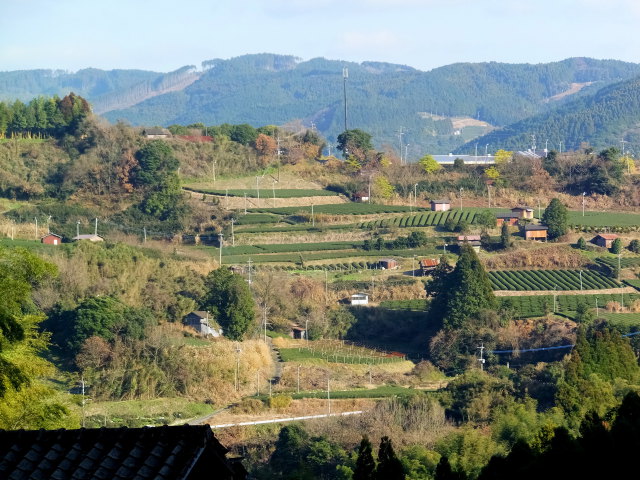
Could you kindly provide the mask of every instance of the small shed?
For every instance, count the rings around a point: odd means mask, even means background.
[[[600,247],[611,248],[614,240],[618,238],[618,235],[614,234],[608,234],[600,234],[595,237],[592,242]]]
[[[42,237],[41,238],[41,243],[51,245],[58,245],[62,243],[62,236],[52,233],[48,233],[48,234]]]
[[[83,234],[75,236],[71,239],[74,241],[87,240],[93,242],[100,242],[104,241],[103,237],[93,234]]]
[[[291,327],[290,333],[290,337],[294,339],[306,339],[307,337],[305,328],[304,328],[297,324],[292,324]]]
[[[525,239],[530,240],[547,240],[548,232],[548,227],[543,225],[537,225],[529,224],[525,225],[523,230]]]
[[[496,227],[501,227],[505,223],[510,226],[515,226],[518,222],[520,218],[519,214],[513,213],[500,213],[496,214]]]
[[[451,204],[449,200],[432,200],[430,203],[432,212],[433,211],[447,211],[451,209]]]
[[[162,139],[171,137],[170,131],[164,128],[156,127],[149,127],[151,128],[146,128],[142,131],[142,135],[150,139]]]
[[[383,259],[380,259],[378,263],[380,268],[383,269],[396,269],[398,268],[398,264],[396,260],[391,258],[387,258]]]
[[[534,217],[534,211],[535,211],[533,207],[525,206],[519,206],[511,209],[511,212],[516,215],[520,218],[527,219],[533,219]]]
[[[480,241],[482,236],[478,235],[460,235],[458,236],[457,237],[457,241],[460,243],[467,241],[468,242],[476,241]]]
[[[364,293],[355,293],[357,294],[352,294],[350,298],[350,304],[353,305],[368,305],[368,294]]]
[[[207,336],[220,337],[222,334],[222,329],[217,326],[207,311],[193,311],[185,316],[183,319],[183,324],[195,329],[200,335]]]
[[[353,201],[361,203],[368,202],[370,198],[368,193],[360,192],[353,194]]]
[[[436,267],[440,264],[439,259],[435,259],[431,258],[433,259],[424,259],[420,260],[420,267],[421,273],[423,276],[427,275],[431,272],[436,269]]]

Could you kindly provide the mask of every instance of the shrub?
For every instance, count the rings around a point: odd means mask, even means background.
[[[581,250],[585,250],[587,249],[587,245],[585,240],[584,237],[580,237],[577,242],[576,245],[577,248]]]
[[[635,239],[631,241],[628,247],[630,251],[637,254],[640,253],[640,241],[636,239]]]
[[[620,238],[616,238],[612,243],[611,251],[613,254],[617,254],[621,253],[622,247],[622,242]]]
[[[292,397],[288,395],[276,395],[269,398],[269,407],[273,409],[284,409],[290,406],[292,401]]]
[[[230,409],[231,413],[236,414],[253,414],[261,412],[265,409],[265,404],[261,400],[253,398],[245,398],[237,405]]]

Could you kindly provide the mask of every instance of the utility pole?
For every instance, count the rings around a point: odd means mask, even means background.
[[[405,147],[405,164],[409,163],[408,162],[408,148],[410,145],[411,144],[406,144]]]
[[[559,144],[559,152],[561,155],[562,151],[562,143],[564,142],[560,141]]]
[[[96,237],[98,234],[98,218],[96,217],[95,219],[94,234]]]
[[[314,207],[314,203],[312,201],[311,206],[311,211],[312,227],[315,227]]]
[[[234,226],[235,218],[231,218],[231,230],[232,242],[232,246],[235,246],[234,230]]]
[[[328,410],[329,416],[331,413],[331,407],[330,388],[330,373],[328,373],[327,384],[327,394],[328,406]]]
[[[344,129],[345,133],[348,130],[347,125],[347,98],[346,87],[348,75],[348,68],[344,66],[343,71],[343,82],[344,104]]]
[[[146,227],[143,227],[143,239],[144,237],[143,243],[146,243],[147,240],[147,236]]]
[[[257,200],[261,199],[260,198],[259,183],[259,176],[256,176],[256,186]]]
[[[629,143],[628,142],[624,140],[624,138],[620,141],[622,145],[622,156],[626,155],[625,154],[625,143]]]
[[[252,280],[251,276],[252,272],[251,265],[252,261],[250,257],[247,262],[248,264],[248,284],[250,285],[252,284]]]
[[[483,344],[477,348],[480,350],[480,358],[478,359],[480,363],[481,370],[484,370],[485,359],[483,357],[483,352],[485,348]]]
[[[300,369],[301,365],[299,364],[298,363],[297,370],[297,392],[299,395],[300,391]]]
[[[246,216],[247,212],[247,195],[245,191],[244,196],[244,213]]]
[[[275,179],[272,180],[272,186],[273,202],[273,206],[275,209],[276,205],[275,187]]]
[[[597,295],[595,299],[596,307],[596,318],[598,318],[599,314],[598,300]]]
[[[328,301],[328,272],[325,268],[324,272],[325,274],[325,305],[327,305]]]
[[[531,135],[532,139],[532,152],[534,152],[535,154],[536,148],[536,138],[535,134],[533,134]]]
[[[83,376],[81,378],[81,383],[82,403],[82,426],[84,429],[85,425],[85,403],[86,405],[85,398],[85,384]]]
[[[218,234],[219,240],[219,265],[221,268],[222,264],[222,254],[223,238],[223,234],[221,233]]]
[[[79,237],[79,231],[80,221],[77,221],[76,226],[77,224],[77,237]]]
[[[557,285],[554,286],[553,304],[553,312],[556,313],[557,307],[557,292],[556,294],[557,289]]]
[[[545,142],[545,158],[547,158],[548,150],[548,139],[546,139]]]
[[[412,277],[415,277],[415,261],[416,257],[417,256],[413,255],[412,260]]]
[[[580,269],[579,273],[580,281],[580,289],[582,292],[583,288],[582,276],[582,272]]]
[[[478,145],[476,142],[475,147],[475,159],[477,162],[478,152]]]
[[[417,210],[418,207],[417,202],[417,189],[418,183],[417,183],[415,184],[414,185],[414,198],[416,210]]]
[[[52,233],[50,231],[50,221],[52,217],[50,214],[47,219],[47,234],[48,234]]]
[[[370,205],[371,201],[371,175],[369,175],[368,190],[368,202]]]
[[[241,350],[238,343],[236,341],[236,360],[235,381],[235,391],[238,392],[239,390],[239,374],[240,354]]]
[[[404,136],[403,128],[405,128],[401,126],[399,131],[397,135],[398,135],[399,139],[400,153],[400,163],[402,166],[403,162],[403,144],[404,146],[403,139],[403,134]]]
[[[488,184],[487,183],[488,199],[488,206],[490,209],[491,205],[491,192],[490,187],[492,187]]]
[[[459,191],[460,193],[460,211],[464,210],[463,209],[462,202],[462,197],[463,187],[460,187]]]
[[[586,192],[583,192],[582,197],[582,215],[584,218],[585,214],[585,200]]]
[[[35,237],[36,241],[38,237],[38,220],[36,216],[35,218]]]
[[[215,169],[216,165],[216,161],[214,158],[212,161],[212,173],[213,183],[215,187],[216,178],[216,174]]]

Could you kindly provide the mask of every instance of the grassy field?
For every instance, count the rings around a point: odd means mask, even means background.
[[[587,305],[591,308],[595,308],[597,303],[600,313],[605,313],[604,307],[610,302],[623,303],[627,305],[636,300],[640,300],[640,294],[600,294],[596,295],[556,295],[556,311],[562,313],[571,312],[575,312],[579,303],[583,303]],[[499,302],[504,306],[509,305],[516,311],[516,316],[522,318],[543,316],[548,312],[553,312],[554,304],[554,300],[553,295],[540,295],[538,296],[522,296],[500,297]]]
[[[327,204],[314,206],[314,213],[322,214],[341,215],[364,215],[388,213],[392,213],[409,212],[412,208],[408,206],[386,205],[359,203],[345,203],[341,204]],[[298,213],[311,213],[311,206],[299,206],[297,207],[267,208],[254,208],[247,211],[254,213],[270,213],[280,215],[290,215]],[[419,208],[418,211],[430,211],[425,208]]]
[[[367,257],[376,257],[380,258],[391,257],[396,258],[400,257],[405,258],[410,258],[414,256],[433,256],[442,253],[438,246],[434,245],[429,247],[415,249],[395,250],[373,250],[369,251],[361,250],[332,250],[320,252],[291,253],[273,254],[256,254],[226,255],[224,248],[223,253],[222,260],[224,264],[240,264],[245,263],[250,259],[256,263],[288,263],[299,264],[302,256],[302,261],[306,262],[339,259],[349,259],[349,264],[356,259]],[[218,258],[218,248],[209,248],[205,250],[210,253],[213,258]]]
[[[183,188],[194,192],[222,196],[227,195],[233,197],[244,197],[245,195],[249,198],[278,198],[296,198],[316,196],[338,196],[338,193],[326,190],[316,189],[259,189],[259,190],[247,188],[248,189],[213,189],[198,187],[191,187],[187,185]]]
[[[609,324],[616,326],[625,327],[636,327],[640,326],[640,313],[611,313],[608,312],[604,313],[600,313],[599,316],[601,318],[605,318]]]
[[[86,426],[90,428],[96,428],[104,426],[115,428],[124,426],[133,427],[141,427],[147,425],[161,425],[176,422],[185,422],[190,419],[212,413],[214,409],[212,405],[190,401],[184,398],[159,398],[151,400],[139,400],[104,402],[90,402],[86,408]]]
[[[386,385],[370,389],[364,389],[341,391],[330,391],[330,399],[374,398],[381,398],[395,396],[410,396],[420,394],[423,390],[391,385]],[[291,395],[293,399],[312,398],[316,398],[327,399],[327,391],[319,391],[317,392],[307,392],[295,393]]]
[[[547,290],[588,290],[618,288],[622,285],[615,280],[593,271],[587,270],[519,270],[515,271],[497,271],[487,272],[494,290],[526,291]]]
[[[276,253],[297,252],[322,251],[335,250],[347,250],[361,247],[361,242],[321,242],[317,243],[303,243],[281,244],[255,245],[245,245],[233,247],[223,247],[222,255],[255,255]]]
[[[630,213],[602,212],[590,211],[585,211],[585,215],[583,216],[581,211],[568,211],[568,225],[581,226],[640,226],[640,214]]]
[[[309,362],[313,363],[318,360],[334,363],[354,364],[377,365],[401,362],[405,360],[403,357],[386,356],[381,354],[377,355],[373,355],[373,351],[366,349],[355,349],[351,351],[347,349],[316,349],[311,347],[309,348],[283,348],[279,350],[282,360],[286,362],[296,362],[300,363]]]

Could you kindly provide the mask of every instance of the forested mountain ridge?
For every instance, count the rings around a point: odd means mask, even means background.
[[[597,148],[603,148],[610,145],[619,145],[621,140],[629,143],[632,151],[640,144],[640,76],[632,79],[606,86],[594,94],[575,99],[551,111],[528,118],[483,136],[460,148],[460,153],[471,151],[475,143],[497,145],[507,149],[518,150],[529,148],[534,134],[538,140],[538,146],[548,140],[550,148],[558,149],[561,141],[563,150],[577,150],[584,141]]]
[[[611,60],[576,58],[545,64],[459,63],[424,72],[407,66],[376,62],[355,63],[318,58],[304,61],[291,56],[256,54],[224,60],[216,59],[202,62],[203,71],[197,72],[191,67],[184,67],[169,74],[123,70],[106,72],[90,69],[73,74],[46,71],[0,72],[0,91],[3,99],[20,98],[42,94],[61,94],[64,89],[72,90],[91,101],[95,109],[110,120],[125,120],[135,125],[248,123],[252,125],[284,124],[298,119],[308,126],[312,124],[332,142],[344,128],[343,105],[343,68],[347,66],[348,127],[366,129],[381,144],[398,144],[397,132],[402,126],[407,133],[402,142],[433,151],[449,151],[485,131],[471,128],[457,133],[448,117],[460,116],[476,118],[498,126],[506,125],[548,110],[570,99],[587,94],[614,82],[640,75],[640,65]],[[585,88],[572,90],[573,84],[585,84]],[[576,91],[566,96],[561,94]]]

